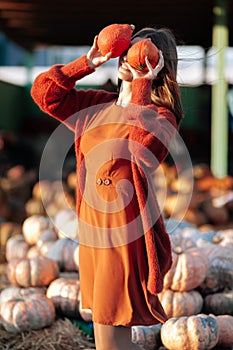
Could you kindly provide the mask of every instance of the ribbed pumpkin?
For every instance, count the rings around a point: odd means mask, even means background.
[[[78,223],[77,216],[75,210],[69,209],[62,209],[57,212],[54,218],[54,226],[58,236],[58,238],[65,238],[78,239]]]
[[[159,349],[162,344],[160,336],[161,324],[156,324],[158,325],[148,326],[135,326],[131,327],[131,338],[132,342],[137,344],[143,348],[145,350],[155,350]]]
[[[197,247],[193,241],[187,238],[183,238],[182,235],[174,234],[170,236],[171,238],[173,254],[173,262],[171,268],[165,276],[164,283],[164,289],[171,289],[175,291],[187,291],[192,290],[199,286],[203,281],[207,274],[209,266],[208,258],[202,254],[201,249]]]
[[[92,320],[92,311],[91,309],[87,309],[82,307],[82,302],[81,291],[80,289],[79,296],[79,312],[82,319],[87,322],[91,322]]]
[[[227,315],[220,315],[222,316],[217,316],[216,319],[218,325],[219,331],[219,336],[218,340],[217,345],[218,346],[222,348],[231,348],[232,350],[233,340],[233,316]]]
[[[61,238],[54,242],[50,248],[46,256],[51,259],[55,260],[58,264],[60,269],[60,271],[77,271],[77,267],[74,261],[74,252],[77,247],[78,243],[75,241],[71,239],[67,238]]]
[[[27,258],[29,259],[34,258],[41,255],[39,248],[35,245],[34,245],[30,247],[27,253],[26,259]]]
[[[209,260],[209,267],[208,272],[204,280],[199,286],[200,291],[204,295],[219,292],[225,289],[229,289],[229,290],[233,289],[233,257],[227,255],[223,256],[218,256],[214,257]]]
[[[6,259],[8,262],[13,259],[18,258],[25,258],[30,247],[30,246],[25,240],[23,235],[22,234],[18,234],[18,235],[12,237],[8,239],[8,240],[6,243]]]
[[[7,221],[9,222],[6,222],[0,223],[0,262],[5,262],[5,254],[7,241],[12,237],[19,235],[22,233],[21,229],[21,225],[18,224],[13,222]],[[1,257],[1,253],[4,253],[3,257],[2,255]]]
[[[169,290],[165,290],[158,295],[161,303],[166,313],[168,318],[174,317],[189,316],[200,313],[202,309],[203,303],[203,298],[198,291],[194,290],[187,292],[177,292],[167,289]]]
[[[34,215],[46,215],[45,209],[42,202],[38,199],[34,198],[30,198],[25,204],[25,208],[27,216],[28,217]]]
[[[58,238],[57,234],[54,229],[50,228],[52,229],[47,229],[41,232],[41,233],[36,244],[36,246],[39,250],[41,255],[47,255],[47,254],[49,250],[52,245]]]
[[[33,293],[25,296],[18,297],[2,303],[1,306],[1,312],[2,322],[4,327],[8,332],[12,332],[16,333],[21,332],[41,329],[52,324],[55,319],[55,308],[51,300],[48,299],[45,295]]]
[[[131,41],[131,37],[133,32],[134,26],[127,24],[122,24],[114,23],[116,24],[112,24],[105,27],[99,32],[98,37],[98,46],[102,54],[102,55],[106,55],[107,53],[112,52],[111,58],[114,58],[119,56],[124,52],[126,51],[129,46]]]
[[[225,292],[217,293],[216,293],[208,295],[204,298],[204,309],[206,313],[212,313],[216,315],[222,315],[226,314],[233,315],[233,290]]]
[[[203,314],[197,314],[199,315],[188,316],[190,317],[171,318],[167,320],[165,324],[162,325],[161,330],[161,339],[163,344],[167,349],[172,350],[205,350],[212,349],[217,343],[219,335],[218,326],[217,322],[215,318],[211,316]]]
[[[33,215],[25,219],[22,225],[22,231],[25,239],[28,244],[32,245],[36,244],[38,239],[40,235],[43,230],[51,228],[51,222],[49,218],[45,216],[39,215]]]
[[[2,303],[8,301],[12,299],[18,298],[26,296],[33,294],[41,294],[45,295],[45,288],[31,287],[27,288],[15,287],[8,287],[4,289],[3,289],[0,294],[0,306],[1,304]]]
[[[17,286],[28,287],[34,287],[49,286],[50,282],[57,278],[59,274],[59,268],[57,263],[53,260],[43,256],[38,256],[31,259],[23,258],[25,259],[14,259],[9,262],[7,266],[7,276],[10,282]]]
[[[131,66],[137,70],[144,72],[148,71],[148,70],[145,59],[147,57],[152,67],[155,68],[158,63],[159,59],[159,52],[158,48],[154,45],[150,39],[145,39],[137,42],[130,47],[127,53],[127,61],[130,65]]]
[[[57,313],[63,316],[73,318],[77,318],[80,316],[79,311],[79,302],[78,295],[79,297],[80,284],[79,280],[62,278],[58,278],[51,282],[47,290],[46,295],[54,304]]]

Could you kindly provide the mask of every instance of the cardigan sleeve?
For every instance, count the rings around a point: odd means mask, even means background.
[[[164,107],[156,107],[151,101],[150,95],[151,87],[151,81],[143,78],[133,80],[132,89],[132,98],[131,103],[127,108],[127,120],[129,124],[129,148],[132,154],[140,165],[146,167],[152,171],[156,169],[160,163],[162,163],[168,154],[170,142],[177,130],[176,116],[171,111]]]
[[[71,62],[66,65],[54,65],[47,71],[40,74],[34,81],[31,91],[31,95],[36,104],[38,105],[41,110],[62,122],[72,130],[74,130],[78,112],[86,108],[97,104],[109,102],[115,98],[116,94],[102,90],[88,89],[90,90],[76,89],[75,86],[76,81],[80,80],[85,76],[94,72],[95,71],[88,66],[86,55],[83,56],[74,61]]]

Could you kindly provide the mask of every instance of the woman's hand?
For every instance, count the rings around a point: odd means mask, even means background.
[[[133,79],[142,78],[142,77],[147,79],[152,80],[156,79],[157,76],[164,66],[164,60],[163,55],[161,49],[159,52],[159,57],[160,55],[159,61],[155,68],[152,67],[148,59],[148,57],[145,58],[145,60],[148,70],[147,72],[142,72],[135,69],[129,65],[130,64],[126,62],[123,64],[126,64],[128,68],[131,72],[132,73]]]
[[[107,53],[104,57],[101,53],[99,49],[97,41],[98,41],[98,36],[99,35],[95,36],[94,41],[92,46],[87,54],[87,58],[88,64],[90,68],[96,68],[101,65],[107,61],[111,58],[111,52]]]

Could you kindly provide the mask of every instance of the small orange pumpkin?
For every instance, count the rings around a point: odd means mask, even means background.
[[[98,39],[97,43],[102,55],[106,55],[107,53],[112,52],[111,58],[114,58],[119,56],[129,47],[134,26],[127,24],[119,24],[115,23],[105,27],[99,32]]]
[[[155,68],[158,63],[159,59],[159,52],[158,48],[152,43],[152,41],[148,38],[137,42],[129,48],[127,55],[127,62],[134,68],[140,71],[144,72],[148,71],[147,64],[146,66],[145,58],[148,57],[149,61],[153,68]]]

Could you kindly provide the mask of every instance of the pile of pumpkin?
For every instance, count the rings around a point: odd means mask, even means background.
[[[162,210],[166,218],[173,218],[179,220],[185,220],[195,225],[201,230],[228,228],[233,227],[233,177],[229,175],[221,178],[215,177],[207,164],[198,164],[193,166],[192,170],[184,171],[180,171],[176,165],[170,165],[163,163],[154,176],[154,183],[159,199],[159,203],[162,203]]]
[[[164,288],[159,295],[160,300],[168,316],[167,323],[148,327],[142,326],[132,326],[132,339],[146,350],[158,349],[185,350],[232,349],[233,343],[233,230],[201,231],[195,226],[185,221],[180,222],[173,219],[165,220],[171,238],[173,253],[173,263],[172,267],[165,277]],[[91,322],[91,312],[82,308],[80,296],[78,251],[79,247],[76,217],[73,209],[62,209],[55,214],[52,220],[44,215],[30,215],[23,223],[18,232],[8,239],[6,244],[7,276],[11,285],[1,291],[0,298],[0,306],[1,320],[5,329],[10,332],[20,332],[34,330],[50,326],[54,321],[56,317],[63,317]]]
[[[56,314],[71,318],[80,318],[86,321],[91,321],[90,312],[82,309],[80,301],[80,290],[78,270],[78,251],[79,247],[78,242],[75,238],[77,223],[75,213],[71,208],[57,213],[54,223],[47,216],[39,215],[33,215],[28,217],[21,226],[11,223],[1,223],[1,232],[11,232],[11,237],[7,239],[5,255],[7,261],[6,274],[11,285],[1,291],[0,298],[0,306],[1,318],[3,325],[8,332],[19,332],[42,328],[50,325],[55,321]],[[69,237],[65,234],[69,231]]]

